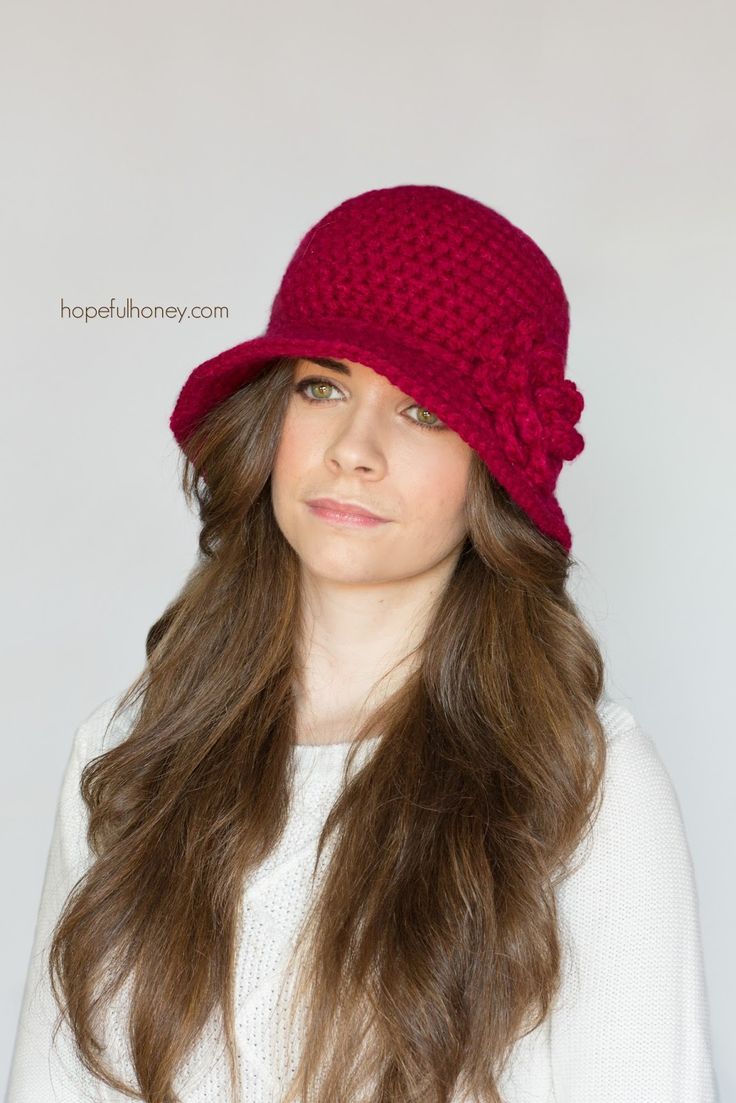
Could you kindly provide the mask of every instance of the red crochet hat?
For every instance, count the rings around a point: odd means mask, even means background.
[[[192,370],[180,392],[170,419],[171,430],[185,453],[187,437],[207,412],[257,375],[271,359],[281,356],[333,356],[360,362],[381,374],[457,432],[480,455],[496,479],[539,528],[570,552],[571,535],[554,491],[563,460],[573,460],[584,448],[584,439],[575,427],[585,403],[573,380],[565,378],[569,319],[568,301],[557,271],[532,239],[497,212],[477,200],[438,185],[401,185],[367,191],[344,201],[315,223],[300,241],[284,273],[263,334],[225,350]]]

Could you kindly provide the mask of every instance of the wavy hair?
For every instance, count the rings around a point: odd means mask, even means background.
[[[603,692],[604,663],[598,646],[566,588],[573,558],[535,527],[474,453],[466,501],[468,532],[452,574],[434,607],[414,672],[366,719],[348,753],[347,772],[362,738],[380,733],[373,755],[343,785],[320,834],[317,863],[329,841],[332,855],[301,931],[295,1004],[306,1007],[304,1046],[283,1103],[354,1103],[447,1103],[461,1086],[486,1103],[503,1103],[498,1082],[515,1042],[547,1017],[560,984],[561,956],[555,893],[598,810],[607,744],[596,708]],[[270,475],[297,359],[282,357],[209,413],[188,442],[181,481],[186,500],[200,512],[199,556],[180,591],[147,633],[145,666],[118,702],[115,715],[137,702],[136,718],[123,740],[84,765],[81,783],[93,861],[67,899],[54,931],[48,966],[54,995],[84,1066],[108,1085],[149,1103],[178,1103],[174,1080],[212,1013],[221,1016],[233,1099],[239,1100],[234,978],[245,879],[274,848],[286,824],[291,798],[300,604],[300,561],[275,522],[270,497]],[[107,1009],[125,984],[131,994],[125,1025],[134,1085],[105,1063],[99,1032]]]

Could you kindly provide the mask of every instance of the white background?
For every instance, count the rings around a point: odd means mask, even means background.
[[[182,584],[196,554],[196,525],[178,490],[178,452],[167,422],[179,389],[195,364],[263,330],[277,282],[302,233],[334,205],[366,188],[432,182],[466,192],[498,210],[538,241],[563,277],[572,309],[568,371],[585,395],[583,454],[563,469],[557,492],[573,533],[574,593],[605,649],[609,690],[654,738],[678,792],[696,870],[718,1080],[723,1101],[736,1096],[733,1032],[734,711],[732,694],[734,601],[733,302],[735,283],[734,8],[730,3],[612,0],[601,3],[340,2],[55,4],[11,1],[3,7],[2,363],[4,768],[1,773],[3,912],[0,1073],[8,1068],[59,786],[75,727],[103,699],[122,690],[144,664],[144,634]],[[62,320],[59,304],[101,306],[130,296],[137,305],[227,305],[228,320]]]

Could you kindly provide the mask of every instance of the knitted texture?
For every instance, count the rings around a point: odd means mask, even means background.
[[[607,698],[599,710],[609,746],[601,809],[590,835],[582,841],[573,872],[556,889],[563,958],[561,989],[548,1018],[516,1043],[500,1086],[504,1103],[714,1103],[718,1098],[713,1067],[695,878],[677,795],[655,745],[625,707]],[[244,1103],[280,1103],[304,1041],[304,1021],[298,1016],[294,1033],[288,1031],[287,1010],[294,991],[290,957],[302,920],[324,880],[334,835],[323,853],[314,884],[311,877],[320,830],[341,789],[348,743],[294,746],[297,772],[288,821],[278,844],[244,884],[235,981],[238,1060]],[[67,895],[92,860],[86,839],[87,812],[78,788],[85,763],[125,738],[133,711],[129,710],[109,725],[117,699],[109,698],[77,728],[61,788],[22,1005],[6,1103],[124,1103],[127,1098],[94,1082],[76,1057],[67,1027],[52,1041],[55,1007],[45,971],[50,935]],[[230,1097],[221,1022],[213,1015],[178,1074],[174,1086],[182,1103],[227,1103]],[[123,1007],[118,1007],[105,1034],[106,1055],[124,1079],[131,1075]],[[358,748],[354,770],[370,755],[374,740]],[[478,1103],[461,1097],[452,1103]]]
[[[210,358],[192,371],[181,390],[170,419],[171,430],[185,453],[187,438],[207,412],[257,375],[272,358],[283,355],[343,357],[369,366],[435,414],[476,450],[497,480],[537,526],[570,552],[572,536],[554,492],[563,461],[574,459],[584,448],[584,439],[576,428],[585,400],[573,381],[565,377],[570,307],[558,273],[538,245],[504,216],[473,198],[437,185],[401,185],[368,191],[341,202],[303,235],[282,277],[264,333]]]

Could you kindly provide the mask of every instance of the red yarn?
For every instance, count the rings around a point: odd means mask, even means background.
[[[171,431],[184,451],[189,434],[208,411],[258,374],[269,360],[282,355],[342,357],[370,366],[445,422],[479,453],[496,479],[539,528],[570,552],[571,534],[554,492],[563,461],[574,459],[584,448],[584,439],[575,427],[584,407],[583,395],[565,374],[570,308],[558,273],[534,240],[496,211],[469,196],[435,185],[401,185],[367,191],[342,202],[306,231],[285,270],[264,333],[224,351],[194,368],[181,389],[170,420]]]

